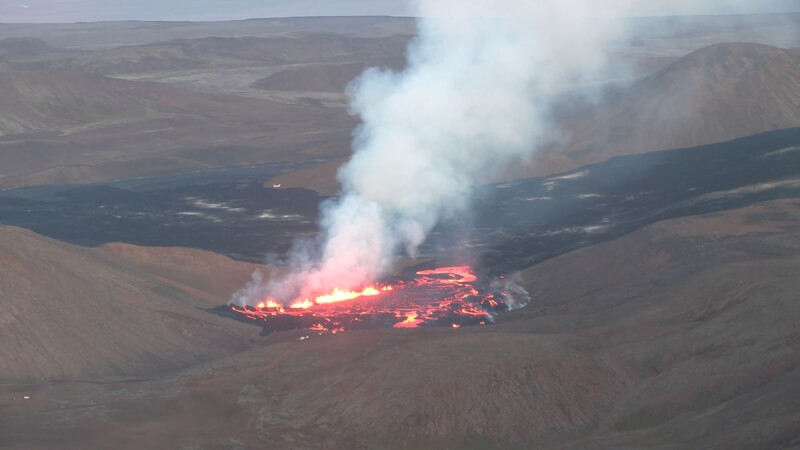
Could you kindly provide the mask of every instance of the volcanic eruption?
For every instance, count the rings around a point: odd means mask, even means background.
[[[418,37],[409,45],[407,65],[403,71],[368,69],[348,87],[352,113],[361,116],[362,124],[354,134],[352,159],[338,173],[344,191],[323,205],[320,218],[321,234],[317,240],[297,241],[286,262],[286,275],[265,281],[260,274],[231,298],[231,308],[252,319],[282,327],[304,327],[331,330],[355,327],[357,322],[384,320],[392,325],[413,324],[460,325],[487,322],[494,312],[516,306],[521,302],[490,287],[499,280],[477,277],[469,267],[420,271],[408,279],[384,283],[376,282],[389,274],[398,256],[414,257],[432,229],[444,219],[454,219],[468,210],[472,185],[506,169],[510,163],[528,158],[537,144],[547,138],[548,89],[564,80],[579,81],[600,66],[603,45],[614,33],[613,8],[586,0],[531,2],[520,0],[425,0],[418,2]],[[350,306],[344,315],[339,314],[344,303]]]
[[[264,333],[289,329],[303,328],[323,332],[336,332],[355,329],[376,328],[408,328],[424,326],[450,326],[456,328],[465,325],[482,325],[492,322],[494,314],[525,305],[528,297],[516,285],[506,282],[504,277],[478,277],[469,266],[455,266],[418,271],[412,276],[381,283],[350,291],[336,288],[332,293],[320,295],[315,298],[302,298],[294,300],[286,306],[271,297],[253,306],[232,306],[231,310],[238,319],[263,325]]]

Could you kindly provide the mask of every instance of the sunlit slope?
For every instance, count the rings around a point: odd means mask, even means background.
[[[203,251],[182,249],[149,249],[124,245],[109,245],[102,249],[90,249],[64,244],[16,227],[0,227],[0,343],[0,380],[69,379],[90,377],[143,375],[181,367],[246,348],[246,337],[253,334],[253,328],[204,312],[201,308],[224,302],[229,288],[246,280],[255,266]]]

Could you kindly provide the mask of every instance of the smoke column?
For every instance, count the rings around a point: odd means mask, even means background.
[[[360,116],[364,124],[354,133],[352,160],[338,172],[343,188],[340,198],[324,206],[321,215],[322,239],[315,245],[298,245],[290,255],[290,269],[287,276],[265,283],[259,276],[232,297],[232,303],[252,305],[268,296],[286,302],[295,298],[330,291],[333,287],[352,288],[372,281],[389,271],[397,254],[413,256],[432,228],[442,219],[461,213],[468,206],[471,187],[476,179],[506,169],[510,163],[528,158],[548,131],[546,89],[560,83],[580,81],[600,69],[604,48],[617,33],[615,18],[623,2],[584,0],[423,0],[417,3],[419,36],[409,47],[406,69],[400,73],[370,69],[350,85],[351,112]]]

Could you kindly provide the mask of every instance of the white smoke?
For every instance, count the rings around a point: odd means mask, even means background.
[[[432,228],[442,219],[462,213],[469,203],[470,190],[475,180],[505,169],[513,162],[527,159],[548,132],[546,91],[551,87],[589,77],[601,67],[605,46],[619,34],[617,20],[625,1],[563,0],[422,0],[418,2],[419,36],[410,46],[407,67],[402,73],[370,69],[350,86],[351,112],[362,117],[363,125],[355,132],[352,159],[338,174],[344,190],[338,200],[323,207],[321,225],[324,234],[317,250],[292,254],[289,275],[266,283],[258,278],[234,295],[233,303],[254,304],[269,295],[284,301],[337,287],[352,288],[375,280],[391,269],[394,258],[401,253],[413,256]]]

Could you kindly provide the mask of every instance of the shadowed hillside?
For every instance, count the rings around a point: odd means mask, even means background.
[[[92,250],[60,243],[19,228],[0,226],[0,302],[3,306],[0,312],[0,380],[70,379],[91,377],[144,375],[183,367],[246,348],[250,328],[231,323],[204,312],[201,308],[222,303],[234,286],[244,283],[256,266],[204,251],[181,249],[151,249],[122,245],[112,245]]]
[[[239,97],[202,94],[160,83],[121,80],[78,72],[0,72],[0,136],[0,163],[0,184],[10,185],[89,182],[153,174],[280,161],[294,161],[313,158],[318,155],[345,154],[354,120],[343,111],[319,107],[290,105]]]
[[[27,37],[22,37],[18,38],[9,38],[0,40],[0,60],[14,58],[34,56],[58,51],[43,41],[39,39]]]
[[[297,91],[305,90],[312,91],[344,91],[347,85],[369,67],[366,63],[348,63],[346,64],[337,64],[315,65],[295,67],[281,71],[253,83],[252,87],[268,90]]]
[[[505,180],[522,179],[562,172],[617,156],[716,143],[763,132],[800,126],[800,50],[776,48],[758,44],[726,43],[703,48],[628,86],[607,88],[600,96],[589,99],[582,94],[564,94],[555,104],[553,111],[557,141],[543,146],[531,163],[510,168],[501,178]],[[336,170],[345,160],[283,175],[275,180],[290,186],[302,186],[328,193],[337,193]],[[477,181],[482,182],[498,181],[492,178]]]
[[[173,99],[175,91],[168,86],[140,83],[132,83],[99,76],[70,72],[1,72],[0,77],[0,97],[3,107],[0,117],[0,136],[30,132],[51,131],[66,131],[84,126],[135,119],[162,118],[185,110],[190,105],[181,105],[181,100]]]
[[[209,37],[237,37],[246,36],[269,37],[284,37],[310,33],[329,33],[355,37],[379,37],[403,34],[413,34],[417,28],[414,19],[408,17],[370,16],[349,17],[331,17],[257,18],[252,19],[204,22],[172,21],[127,21],[71,23],[34,24],[4,23],[0,30],[0,38],[37,37],[54,46],[65,48],[93,49],[161,42],[177,39],[197,39]]]
[[[800,126],[800,50],[788,50],[756,44],[726,43],[700,49],[626,88],[611,92],[597,104],[578,108],[567,106],[557,112],[558,120],[568,137],[566,146],[555,149],[539,158],[526,173],[542,174],[569,169],[615,156],[714,143],[771,130]]]
[[[261,65],[265,66],[310,63],[335,63],[356,61],[383,64],[398,58],[402,59],[409,37],[404,35],[372,38],[354,37],[337,34],[318,34],[296,36],[256,37],[209,37],[197,39],[183,39],[94,51],[47,52],[46,46],[34,51],[19,52],[9,65],[21,70],[71,70],[108,75],[188,70],[196,69]],[[18,41],[0,41],[12,43]]]
[[[347,84],[370,65],[399,70],[416,31],[414,19],[385,17],[306,17],[213,22],[127,22],[0,25],[0,449],[444,449],[800,448],[800,48],[800,14],[626,18],[628,33],[589,56],[607,55],[610,63],[591,77],[560,79],[537,92],[550,122],[533,124],[550,131],[535,156],[500,177],[461,180],[468,153],[411,159],[437,185],[374,183],[354,202],[325,198],[338,193],[337,170],[348,159],[359,119],[348,114]],[[436,61],[497,58],[498,65],[457,74],[478,80],[528,69],[515,41],[526,33],[474,35],[461,23],[454,29],[427,28],[443,39],[415,43],[437,49],[455,37],[474,44],[444,51]],[[351,293],[341,291],[281,307],[269,300],[293,297],[269,282],[299,277],[302,292],[328,283],[318,261],[362,262],[399,249],[394,271]],[[437,187],[453,190],[450,181],[479,184],[444,207],[439,223],[420,214]],[[435,106],[506,110],[517,103],[490,86],[473,101]],[[382,230],[411,239],[433,227],[412,255],[393,239],[376,239]],[[524,138],[515,120],[502,121],[489,134]],[[341,230],[372,246],[357,252],[334,236]],[[428,99],[413,97],[397,111],[410,118]],[[405,126],[405,133],[439,131],[465,124]],[[224,305],[244,287],[252,307]],[[542,54],[561,51],[580,58],[582,49],[555,47],[549,38]],[[528,95],[519,77],[501,78],[520,95]],[[475,29],[498,32],[504,21],[488,20]],[[264,290],[247,284],[263,272]],[[448,147],[456,140],[434,135],[432,140]],[[525,298],[511,311],[504,301]],[[452,213],[469,204],[468,215]]]
[[[62,445],[84,448],[199,445],[223,447],[233,442],[247,447],[409,448],[621,448],[665,445],[746,448],[763,445],[777,449],[797,444],[799,402],[794,394],[800,361],[796,352],[798,308],[794,298],[798,288],[800,215],[796,198],[763,203],[736,210],[657,223],[616,240],[562,255],[527,269],[517,276],[532,293],[532,303],[522,310],[501,316],[499,324],[483,327],[356,331],[322,336],[303,331],[276,333],[264,339],[268,345],[158,381],[90,386],[33,386],[27,390],[34,400],[24,405],[8,399],[0,406],[14,412],[0,427],[8,443],[35,445],[57,438]],[[47,417],[52,425],[47,438],[34,433],[33,417]],[[83,404],[67,412],[52,406],[56,401],[71,404]],[[65,414],[81,419],[65,423]]]

